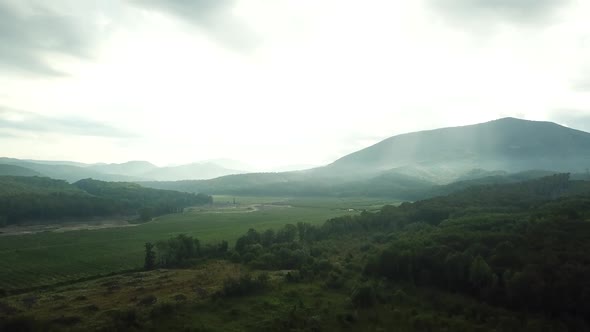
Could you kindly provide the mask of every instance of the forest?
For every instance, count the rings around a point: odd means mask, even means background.
[[[145,269],[188,267],[212,259],[223,259],[246,266],[255,271],[265,271],[256,278],[251,275],[227,279],[217,296],[226,297],[252,295],[269,288],[267,272],[288,271],[284,276],[284,282],[302,284],[320,282],[324,288],[340,290],[347,293],[353,308],[367,308],[387,305],[396,300],[386,291],[399,283],[419,289],[437,289],[448,294],[458,294],[504,311],[502,316],[487,321],[483,312],[478,313],[479,324],[490,330],[508,331],[533,330],[540,327],[548,331],[587,331],[590,325],[590,242],[590,182],[569,180],[569,174],[559,174],[522,183],[473,187],[450,195],[417,202],[385,207],[376,213],[364,212],[359,215],[333,218],[318,226],[302,222],[287,225],[277,230],[250,230],[229,247],[226,241],[202,248],[198,239],[183,234],[145,246]],[[454,306],[445,314],[455,318],[442,323],[449,330],[454,330],[466,322],[473,324],[478,320],[464,316],[464,309]],[[348,253],[341,265],[335,259],[338,246],[356,239],[370,239],[361,245],[356,254]],[[443,330],[439,318],[419,322],[417,331]],[[306,321],[289,321],[286,326],[305,326]]]
[[[71,219],[117,216],[136,216],[141,221],[146,221],[155,216],[179,211],[188,206],[212,204],[212,197],[204,194],[191,194],[165,190],[145,188],[133,183],[119,182],[108,182],[86,179],[70,184],[63,180],[58,180],[42,177],[0,176],[0,225],[11,225],[31,222],[48,223],[66,221]]]
[[[59,288],[35,295],[15,295],[0,301],[0,316],[5,315],[4,329],[44,330],[87,327],[100,330],[154,330],[223,331],[227,330],[272,331],[390,330],[394,327],[401,331],[590,331],[590,295],[590,182],[570,179],[569,174],[558,174],[524,182],[473,186],[448,195],[330,218],[323,223],[295,222],[269,228],[251,228],[235,239],[204,241],[197,236],[182,233],[146,242],[138,251],[143,251],[143,260],[135,271],[83,283],[76,287]],[[26,306],[30,298],[47,303],[59,302],[61,316],[47,320],[43,304],[39,316],[26,315],[36,305]],[[115,190],[92,181],[79,186],[91,195]],[[128,302],[115,302],[129,296]]]

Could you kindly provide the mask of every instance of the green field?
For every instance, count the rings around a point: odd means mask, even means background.
[[[330,218],[379,205],[387,202],[362,199],[296,199],[236,197],[237,206],[232,205],[234,196],[215,197],[217,204],[209,208],[198,208],[182,214],[167,215],[148,223],[132,227],[74,231],[62,233],[45,232],[36,234],[0,237],[0,290],[11,291],[59,283],[138,268],[143,265],[143,244],[149,241],[153,242],[184,233],[195,237],[206,243],[223,240],[233,241],[250,228],[261,230],[299,222],[320,223]]]

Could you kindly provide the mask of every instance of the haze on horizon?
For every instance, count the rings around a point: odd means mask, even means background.
[[[470,124],[511,116],[533,120],[548,120],[589,132],[590,126],[590,2],[579,0],[438,0],[353,2],[349,1],[208,0],[190,2],[178,0],[139,0],[90,2],[73,0],[0,0],[0,155],[5,157],[93,162],[121,162],[141,159],[163,165],[223,158],[235,159],[263,170],[291,164],[322,165],[391,136],[412,131]]]

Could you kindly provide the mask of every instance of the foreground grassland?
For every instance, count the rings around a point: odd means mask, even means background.
[[[34,331],[39,330],[160,331],[409,331],[497,331],[491,327],[498,325],[498,320],[514,314],[461,296],[445,293],[430,289],[419,289],[410,284],[399,283],[395,284],[378,283],[378,300],[373,307],[356,307],[351,301],[351,290],[359,280],[362,262],[366,256],[382,247],[367,237],[346,237],[326,242],[322,245],[332,267],[318,275],[317,280],[304,282],[290,282],[286,275],[294,271],[261,271],[223,260],[206,260],[188,269],[159,269],[154,271],[126,273],[94,280],[6,297],[0,300],[0,316],[12,319],[14,326]],[[265,273],[269,275],[268,287],[244,296],[223,296],[224,281],[246,275],[259,276]],[[502,331],[520,331],[521,324],[510,321]],[[538,327],[548,323],[542,320],[526,331],[540,331]],[[335,284],[329,281],[335,272],[343,282]],[[366,251],[367,244],[372,242],[372,249]]]
[[[276,228],[289,223],[305,222],[314,224],[321,223],[330,218],[380,206],[388,202],[363,199],[299,199],[221,196],[215,198],[216,205],[204,208],[187,209],[186,213],[163,216],[151,222],[131,227],[94,230],[87,230],[58,233],[49,232],[25,235],[0,237],[0,294],[87,278],[140,268],[143,263],[143,243],[151,241],[153,242],[180,234],[186,234],[199,238],[204,244],[222,240],[232,241],[252,227],[257,229]],[[236,205],[232,204],[235,197]]]

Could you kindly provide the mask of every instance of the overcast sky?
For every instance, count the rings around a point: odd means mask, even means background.
[[[0,0],[0,155],[21,158],[114,162],[146,160],[162,165],[221,158],[236,159],[263,169],[292,164],[324,164],[393,135],[419,130],[476,123],[507,116],[538,120],[548,120],[590,131],[590,0],[403,0],[396,1],[296,0],[114,0],[92,1],[68,0]]]

